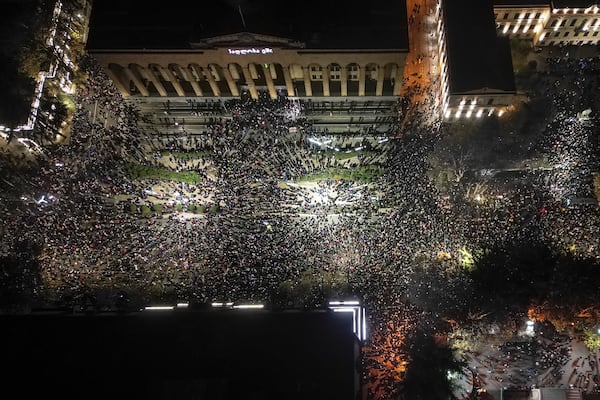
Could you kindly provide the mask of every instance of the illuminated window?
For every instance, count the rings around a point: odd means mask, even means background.
[[[310,67],[311,75],[311,79],[314,80],[321,80],[323,76],[322,71],[322,67],[318,65],[311,65]]]
[[[359,79],[359,72],[360,68],[359,65],[355,64],[351,64],[348,68],[349,72],[348,73],[348,79],[352,81],[358,81]]]
[[[330,79],[334,81],[338,81],[341,80],[341,69],[340,65],[336,64],[331,64],[330,66],[329,64],[329,69]]]

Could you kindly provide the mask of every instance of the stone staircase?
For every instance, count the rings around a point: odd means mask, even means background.
[[[566,396],[566,400],[582,400],[582,395],[579,389],[566,389],[565,392]]]

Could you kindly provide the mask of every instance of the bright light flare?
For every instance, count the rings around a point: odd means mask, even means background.
[[[340,313],[352,313],[353,317],[353,332],[359,340],[366,340],[366,313],[364,308],[359,305],[359,301],[352,300],[348,301],[329,301],[329,307],[333,312]]]
[[[332,305],[359,305],[360,303],[359,301],[353,300],[349,300],[347,301],[330,301],[329,303],[330,307]]]
[[[263,309],[265,305],[261,304],[241,304],[239,305],[234,305],[233,308],[236,309]]]
[[[229,307],[233,306],[233,302],[214,302],[210,304],[212,305],[210,306],[215,307]]]

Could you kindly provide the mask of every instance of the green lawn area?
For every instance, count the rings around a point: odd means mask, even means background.
[[[196,171],[187,171],[177,172],[165,167],[160,167],[137,164],[129,164],[126,169],[127,174],[130,179],[136,179],[140,180],[145,179],[152,179],[165,180],[197,184],[201,182],[201,177]]]
[[[175,158],[184,160],[197,159],[203,158],[211,154],[212,152],[207,150],[205,151],[182,152],[175,151],[163,150],[165,151],[161,151],[161,155],[168,157],[172,156]]]
[[[383,167],[376,165],[370,165],[364,166],[355,169],[333,168],[329,168],[321,171],[308,174],[299,178],[299,182],[314,181],[319,181],[332,179],[337,180],[343,180],[361,182],[371,182],[383,175],[385,171]]]
[[[353,151],[349,152],[341,151],[328,151],[335,159],[340,160],[344,160],[361,155],[366,157],[367,156],[374,154],[374,152],[372,151],[361,150],[357,151]]]

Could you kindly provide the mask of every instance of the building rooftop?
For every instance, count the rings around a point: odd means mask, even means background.
[[[551,0],[553,8],[587,8],[595,5],[599,5],[599,2],[596,0]]]
[[[35,22],[37,2],[36,0],[1,0],[0,25],[0,103],[0,126],[4,125],[14,127],[26,123],[31,107],[31,96],[33,96],[34,85],[33,81],[29,81],[24,74],[19,72],[19,56],[31,36],[31,29]]]
[[[443,2],[446,33],[447,57],[450,93],[455,94],[482,90],[516,92],[509,39],[497,36],[493,8],[490,0],[453,0]],[[465,19],[470,22],[465,25]]]
[[[591,6],[598,5],[599,2],[596,0],[493,0],[494,6],[522,7],[531,6],[551,6],[554,8],[586,8]]]
[[[3,328],[0,337],[5,345],[3,360],[10,367],[4,377],[6,391],[13,385],[23,397],[32,398],[37,395],[66,398],[136,398],[159,399],[175,398],[224,399],[353,399],[355,394],[355,370],[358,353],[358,342],[352,331],[352,314],[326,311],[285,311],[239,310],[201,311],[186,310],[182,311],[146,311],[123,315],[25,315],[0,317]]]
[[[493,0],[494,7],[503,7],[501,6],[510,7],[515,7],[540,6],[540,7],[545,6],[550,7],[551,0]]]
[[[282,2],[278,0],[224,0],[202,1],[182,0],[154,7],[144,0],[104,0],[94,2],[91,18],[88,49],[190,49],[190,43],[199,42],[204,39],[243,32],[248,32],[284,38],[303,43],[309,49],[408,49],[408,38],[406,6],[404,1],[373,0],[367,3],[359,0],[349,0],[342,3],[330,0],[307,0],[300,2]]]

